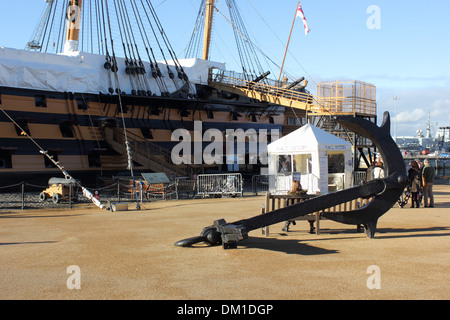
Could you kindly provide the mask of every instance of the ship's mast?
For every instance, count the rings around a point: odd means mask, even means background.
[[[215,0],[207,0],[206,4],[205,25],[204,31],[203,50],[203,57],[201,57],[205,60],[209,60],[209,54],[211,38],[212,30],[213,19],[214,9]]]
[[[431,116],[429,111],[428,115],[427,130],[427,139],[431,139]]]
[[[68,54],[79,51],[79,39],[81,22],[82,4],[82,0],[69,0],[68,6],[67,17],[67,26],[65,44],[64,49],[64,53]]]

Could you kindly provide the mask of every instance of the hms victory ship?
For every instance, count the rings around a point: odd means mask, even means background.
[[[316,124],[327,125],[332,132],[337,128],[335,123],[324,118],[334,114],[347,113],[376,120],[375,90],[373,86],[362,82],[318,84],[317,97],[310,96],[303,78],[291,83],[268,80],[268,75],[257,62],[253,65],[246,65],[248,59],[242,59],[243,72],[239,74],[225,71],[225,64],[208,60],[214,9],[214,0],[201,0],[199,14],[191,45],[201,42],[204,46],[200,57],[177,57],[150,0],[45,0],[46,6],[35,33],[24,51],[0,47],[0,134],[0,173],[4,181],[23,181],[34,176],[47,178],[58,174],[58,169],[48,155],[78,179],[87,179],[128,170],[131,164],[137,172],[162,172],[179,176],[188,176],[206,169],[204,165],[174,165],[171,160],[171,151],[178,142],[171,139],[173,131],[180,128],[192,131],[196,121],[202,121],[203,131],[213,128],[223,132],[227,129],[237,129],[284,133],[305,123],[307,117]],[[227,0],[227,5],[235,27],[243,25],[234,0]],[[254,51],[248,41],[240,39],[240,52]],[[355,151],[366,145],[354,138]],[[258,172],[260,165],[240,169]],[[226,170],[226,166],[216,166],[214,170]],[[361,152],[360,157],[366,158],[367,152]],[[235,159],[246,155],[236,154]],[[45,151],[40,153],[37,145]],[[241,37],[247,33],[239,31]]]

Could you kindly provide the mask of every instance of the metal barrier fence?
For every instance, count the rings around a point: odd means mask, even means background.
[[[0,209],[23,209],[29,205],[31,205],[36,208],[44,207],[44,205],[40,199],[39,196],[43,189],[42,190],[39,186],[35,186],[30,184],[22,183],[8,186],[0,187]]]
[[[61,198],[56,204],[51,197],[45,199],[40,195],[50,186],[39,186],[23,182],[14,185],[4,186],[0,186],[0,210],[20,210],[31,209],[54,208],[71,208],[75,205],[86,204],[92,204],[92,202],[82,196],[81,190],[77,188],[68,192],[74,196]],[[196,197],[196,180],[177,179],[171,183],[158,186],[154,185],[147,185],[141,182],[137,184],[138,201],[141,203],[162,199],[187,199]],[[115,202],[136,202],[136,196],[132,184],[126,180],[110,180],[106,181],[100,181],[101,187],[87,187],[102,203]]]
[[[67,193],[73,196],[61,197],[56,202],[54,197],[42,197],[42,192],[50,187],[48,186],[40,186],[23,182],[18,184],[0,187],[0,209],[18,210],[48,208],[72,208],[73,205],[78,204],[93,204],[90,200],[83,197],[80,189],[78,188],[70,189]],[[125,184],[118,182],[101,187],[88,188],[92,193],[99,197],[102,202],[110,201],[113,202],[119,202],[125,199],[132,199],[133,195],[128,192]]]
[[[228,195],[235,196],[239,194],[242,198],[243,194],[243,179],[241,174],[213,174],[209,175],[199,175],[197,178],[197,194],[204,197],[209,196],[217,196]]]
[[[257,193],[265,193],[269,192],[269,175],[256,175],[252,177],[252,191],[256,196],[260,195]]]
[[[246,179],[246,186],[242,174],[217,174],[215,175],[198,175],[197,180],[177,179],[171,183],[160,185],[147,185],[141,182],[137,185],[138,199],[140,203],[158,200],[192,199],[198,197],[230,195],[235,196],[252,195],[260,195],[269,191],[269,175],[255,175]],[[62,198],[58,203],[54,203],[51,198],[42,200],[41,193],[50,186],[39,186],[23,182],[18,184],[7,186],[0,186],[0,210],[11,210],[49,208],[70,208],[74,205],[93,203],[89,200],[83,197],[80,189],[73,190],[74,198]],[[98,182],[101,187],[87,187],[93,194],[98,196],[101,203],[114,202],[137,202],[131,182],[127,180],[103,180]],[[354,172],[354,185],[359,185],[366,180],[367,172]]]

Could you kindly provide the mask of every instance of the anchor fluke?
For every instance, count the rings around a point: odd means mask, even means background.
[[[228,224],[225,220],[221,219],[214,222],[214,226],[219,234],[220,232],[222,245],[224,249],[236,248],[239,241],[244,240],[248,238],[248,232],[245,226],[236,224]]]
[[[204,243],[208,245],[215,246],[222,244],[222,240],[220,234],[214,226],[212,226],[204,228],[200,236],[184,239],[176,242],[174,245],[178,247],[189,247],[199,243]]]
[[[221,219],[214,222],[214,225],[209,227],[204,228],[200,236],[196,237],[189,238],[182,240],[178,241],[173,245],[180,247],[189,247],[202,242],[206,244],[211,246],[215,246],[222,245],[224,249],[235,248],[237,247],[237,243],[248,238],[248,232],[245,226],[233,224],[228,224],[225,220]]]

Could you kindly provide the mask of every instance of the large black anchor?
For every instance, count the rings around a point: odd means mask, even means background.
[[[358,134],[371,140],[378,149],[384,161],[385,167],[385,178],[370,181],[360,186],[313,198],[300,203],[251,218],[230,223],[222,219],[215,221],[213,225],[205,228],[200,236],[178,241],[174,246],[186,247],[203,242],[210,245],[218,245],[222,244],[224,249],[236,248],[238,242],[247,238],[250,231],[293,219],[319,211],[323,217],[345,224],[354,225],[364,225],[368,238],[373,238],[376,231],[378,219],[392,208],[402,194],[407,183],[406,169],[403,158],[396,144],[390,134],[390,114],[386,112],[383,119],[383,123],[380,127],[366,119],[349,116],[337,116],[337,120],[341,125]],[[324,210],[358,198],[373,198],[368,204],[355,210],[343,212],[322,212]]]

